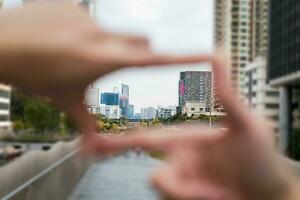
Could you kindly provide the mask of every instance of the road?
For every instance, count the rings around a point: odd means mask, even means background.
[[[135,152],[131,152],[124,155],[111,159],[97,163],[90,168],[86,173],[83,178],[77,186],[73,194],[70,198],[70,200],[141,200],[154,200],[159,199],[157,194],[151,187],[148,180],[154,168],[162,162],[143,154],[139,156]]]

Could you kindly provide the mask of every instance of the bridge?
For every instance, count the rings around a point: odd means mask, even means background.
[[[59,143],[54,146],[51,151],[44,152],[40,151],[34,151],[26,154],[14,162],[4,167],[0,168],[0,199],[5,200],[49,200],[66,200],[100,200],[152,200],[159,199],[158,195],[151,187],[148,180],[151,173],[155,166],[159,165],[161,162],[153,158],[142,152],[138,153],[131,151],[113,158],[101,158],[87,159],[81,156],[76,148],[78,141],[68,143]],[[12,169],[15,173],[11,176]]]

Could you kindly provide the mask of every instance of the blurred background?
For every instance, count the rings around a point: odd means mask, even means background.
[[[288,156],[296,160],[300,160],[300,92],[299,88],[300,72],[300,11],[300,2],[293,0],[216,0],[212,1],[198,0],[167,0],[163,1],[155,0],[77,0],[100,26],[108,31],[145,36],[149,38],[153,51],[179,54],[202,53],[209,53],[217,49],[222,49],[230,60],[230,70],[232,85],[246,107],[270,120],[273,124],[274,136],[278,150]],[[209,64],[190,65],[151,67],[144,69],[138,69],[134,66],[129,69],[118,71],[100,78],[87,88],[85,103],[89,111],[97,121],[99,133],[110,135],[126,134],[128,130],[135,128],[161,127],[167,129],[180,129],[182,123],[189,124],[201,123],[210,125],[214,129],[222,128],[222,121],[227,113],[218,100],[214,85],[214,78]],[[27,95],[15,87],[0,84],[0,127],[2,131],[0,135],[0,164],[5,165],[28,152],[37,149],[48,151],[57,141],[73,141],[78,135],[74,125],[68,117],[53,106],[50,101]],[[0,8],[7,9],[34,1],[24,0],[0,0]],[[162,159],[161,155],[152,153],[149,157]]]

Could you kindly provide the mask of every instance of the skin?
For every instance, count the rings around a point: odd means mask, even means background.
[[[104,153],[119,152],[134,147],[141,147],[147,150],[163,151],[167,157],[165,166],[157,171],[152,180],[154,185],[166,198],[187,200],[191,199],[226,200],[266,200],[299,199],[300,197],[296,189],[297,182],[292,173],[292,166],[290,161],[279,156],[275,150],[272,137],[273,133],[264,120],[253,116],[239,101],[232,91],[227,74],[224,59],[217,56],[198,55],[182,57],[173,55],[157,55],[151,51],[147,39],[139,37],[109,33],[102,30],[88,16],[82,9],[69,3],[50,3],[38,3],[6,11],[1,11],[0,16],[1,35],[0,40],[0,80],[18,86],[31,93],[49,98],[61,108],[72,116],[85,136],[83,140],[83,148],[85,152]],[[88,114],[83,104],[83,93],[88,84],[97,78],[115,70],[131,66],[138,66],[203,62],[201,61],[213,62],[216,84],[219,97],[228,113],[227,130],[211,130],[203,127],[185,128],[181,131],[169,133],[163,130],[151,131],[147,134],[134,134],[125,138],[106,138],[95,135],[95,123]]]
[[[276,151],[274,143],[274,134],[272,130],[268,125],[268,122],[258,116],[254,116],[238,99],[231,88],[225,59],[219,56],[213,56],[207,61],[212,63],[214,70],[215,82],[218,95],[227,112],[226,129],[211,129],[204,127],[183,127],[181,131],[152,130],[147,133],[137,134],[127,138],[128,146],[138,146],[150,151],[160,151],[166,154],[166,164],[153,175],[152,180],[153,184],[161,193],[166,199],[194,200],[284,200],[300,199],[300,195],[297,189],[298,182],[295,175],[295,165],[289,160],[279,155]]]

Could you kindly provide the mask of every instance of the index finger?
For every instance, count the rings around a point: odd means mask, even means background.
[[[253,121],[251,117],[251,113],[246,109],[246,107],[241,101],[238,97],[236,93],[235,93],[231,84],[230,76],[227,71],[229,68],[226,60],[223,56],[219,55],[215,55],[212,59],[212,64],[214,73],[214,77],[215,85],[218,97],[223,105],[228,115],[228,119],[231,124],[231,125],[238,126],[241,128],[246,127],[253,126]]]

